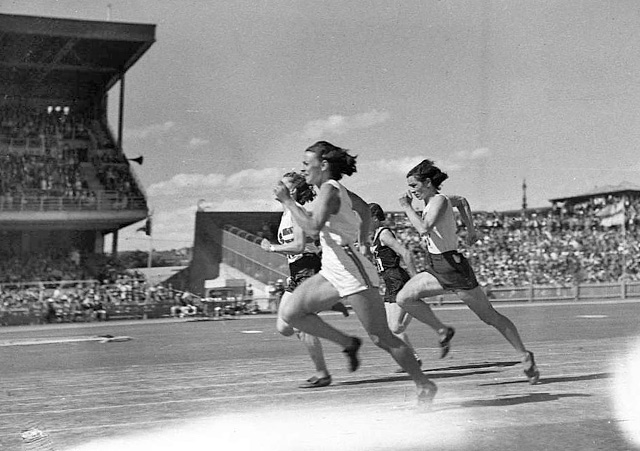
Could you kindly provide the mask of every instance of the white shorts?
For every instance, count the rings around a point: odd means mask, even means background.
[[[335,287],[342,298],[365,290],[379,286],[379,277],[376,269],[372,262],[351,246],[327,245],[327,243],[323,243],[322,252],[322,266],[319,273]]]

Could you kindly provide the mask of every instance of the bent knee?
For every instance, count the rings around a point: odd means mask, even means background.
[[[304,316],[304,312],[300,311],[301,310],[295,308],[290,304],[283,309],[280,313],[281,320],[285,323],[286,326],[291,327],[292,323],[294,326],[298,318]],[[279,333],[281,328],[278,328]]]
[[[407,306],[407,305],[411,305],[421,300],[418,298],[410,295],[409,291],[404,291],[403,293],[402,289],[396,296],[396,302],[399,307],[403,308]]]
[[[289,337],[293,335],[295,331],[293,327],[288,324],[284,321],[279,320],[276,327],[277,331],[282,335],[286,337]]]

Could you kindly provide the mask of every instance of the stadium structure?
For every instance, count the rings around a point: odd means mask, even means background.
[[[26,255],[52,251],[63,252],[75,251],[88,256],[104,253],[105,235],[113,234],[112,251],[117,253],[119,229],[148,217],[148,208],[144,191],[131,166],[131,161],[123,154],[122,139],[126,73],[145,53],[155,41],[155,25],[0,14],[0,158],[2,162],[0,169],[0,254]],[[107,121],[108,92],[117,83],[120,87],[118,133],[113,134]]]
[[[155,42],[155,25],[81,20],[0,14],[0,160],[0,255],[36,255],[43,252],[80,253],[90,262],[92,257],[104,254],[105,235],[113,234],[111,254],[118,253],[118,230],[147,218],[149,213],[146,196],[131,163],[142,159],[127,159],[122,142],[126,73]],[[174,288],[204,297],[208,295],[206,283],[226,277],[221,267],[234,268],[240,277],[265,286],[289,275],[285,256],[262,252],[259,244],[262,237],[275,239],[280,216],[279,212],[213,212],[205,210],[196,212],[193,257],[190,266],[165,281]],[[640,208],[640,187],[625,182],[619,186],[602,187],[581,195],[552,199],[548,208],[528,209],[523,195],[523,209],[499,213],[478,212],[491,226],[513,220],[534,230],[547,219],[562,228],[565,217],[574,215],[575,221],[592,214],[596,225],[618,226],[637,221],[637,212]],[[530,300],[542,298],[573,299],[587,292],[572,281],[561,286],[534,288],[536,281],[532,262],[519,262],[516,275],[530,285],[495,289],[494,297],[512,300]],[[615,283],[599,286],[594,297],[640,296],[640,285]],[[117,131],[113,134],[107,119],[108,93],[117,83],[120,87]],[[612,274],[619,276],[621,265],[638,272],[635,267],[624,262],[615,267]],[[388,220],[402,227],[400,216],[390,212]],[[581,257],[576,253],[567,260],[563,254],[564,263],[573,264]],[[547,268],[540,257],[534,265]]]

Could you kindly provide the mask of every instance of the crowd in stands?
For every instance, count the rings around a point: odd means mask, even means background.
[[[107,320],[109,312],[118,312],[144,305],[184,305],[184,293],[162,285],[150,286],[146,283],[142,275],[130,271],[120,272],[115,280],[106,279],[101,281],[93,279],[74,280],[65,278],[87,274],[74,265],[67,264],[68,272],[54,270],[55,274],[49,278],[57,283],[43,281],[35,282],[15,282],[15,277],[11,277],[12,282],[0,284],[0,323],[4,318],[4,312],[22,312],[30,317],[32,321],[39,323],[49,323],[103,320]],[[46,269],[44,265],[31,264],[31,270]],[[25,275],[25,280],[34,275]],[[55,263],[62,264],[62,258]],[[18,268],[8,266],[9,270]],[[137,309],[138,314],[143,310]]]
[[[5,104],[0,106],[0,210],[28,210],[72,208],[93,209],[99,206],[120,209],[145,207],[144,197],[123,153],[115,148],[112,140],[99,121],[92,120],[79,113],[73,113],[67,107],[31,108],[24,105]],[[91,189],[87,171],[81,164],[87,162],[93,165],[97,179]],[[101,197],[104,201],[99,204],[97,190],[110,193]],[[42,202],[43,199],[55,199],[61,202]]]
[[[59,139],[89,139],[88,126],[89,121],[85,116],[77,114],[70,114],[69,107],[53,107],[37,109],[21,104],[12,103],[0,106],[0,135],[11,139],[24,140],[32,138],[43,139],[48,136],[55,137]]]
[[[76,152],[62,152],[59,157],[44,155],[22,155],[10,154],[0,155],[0,206],[3,210],[16,208],[23,203],[36,198],[47,197],[60,197],[69,201],[81,201],[88,206],[95,205],[96,193],[90,190],[86,179],[82,174]]]
[[[640,265],[636,257],[640,248],[640,235],[636,230],[640,220],[637,213],[640,209],[640,198],[625,199],[621,196],[607,196],[569,205],[558,205],[540,212],[523,215],[509,215],[497,212],[474,212],[474,221],[480,236],[479,242],[469,248],[465,243],[466,230],[458,218],[460,246],[471,261],[481,284],[496,287],[534,285],[569,285],[580,283],[616,282],[622,280],[640,280]],[[393,224],[398,237],[413,253],[420,270],[425,264],[425,255],[418,235],[402,214],[389,214],[389,222]],[[621,202],[625,203],[624,225],[603,226],[598,215],[607,205],[615,205]]]

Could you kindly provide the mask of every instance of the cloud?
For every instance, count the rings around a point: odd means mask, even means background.
[[[281,171],[275,168],[267,168],[259,170],[251,169],[244,170],[228,176],[221,174],[178,174],[167,181],[152,184],[147,190],[148,196],[175,196],[179,194],[192,193],[199,198],[204,197],[202,193],[215,189],[217,193],[223,194],[227,198],[247,199],[245,195],[237,196],[238,193],[246,193],[250,191],[259,190],[272,187],[277,181],[281,175]]]
[[[194,148],[198,148],[207,145],[211,141],[195,137],[193,137],[189,142],[189,147]]]
[[[314,120],[309,122],[305,125],[301,134],[301,138],[306,140],[315,141],[326,135],[341,135],[351,130],[369,128],[388,120],[391,115],[387,112],[380,112],[375,109],[371,111],[350,116],[332,115],[325,119]]]
[[[273,188],[282,174],[282,168],[264,168],[262,169],[247,169],[228,175],[219,173],[201,174],[178,174],[167,180],[153,184],[147,188],[148,201],[154,215],[153,226],[153,244],[156,249],[175,249],[192,246],[195,223],[195,214],[198,208],[207,211],[279,211],[283,207],[274,199]],[[426,157],[422,155],[395,159],[363,160],[358,166],[358,172],[352,177],[346,177],[343,181],[346,186],[363,196],[367,201],[380,203],[385,210],[399,210],[397,198],[406,188],[405,174]],[[121,230],[121,250],[134,249],[147,250],[148,241],[142,232],[136,232],[142,222]],[[435,159],[436,164],[445,171],[451,172],[461,169],[461,162],[455,156],[448,160]]]
[[[375,160],[361,165],[363,170],[370,169],[377,171],[383,171],[400,174],[403,176],[411,169],[422,161],[425,157],[417,156],[412,157],[407,157],[396,159],[385,159]]]
[[[165,134],[170,131],[174,128],[176,124],[172,121],[168,121],[161,124],[152,124],[146,127],[134,129],[124,129],[124,139],[140,139],[157,138],[161,137]]]
[[[456,152],[455,156],[459,159],[464,160],[476,160],[488,158],[492,153],[489,148],[484,147],[482,148],[478,148],[471,151],[465,150]]]

